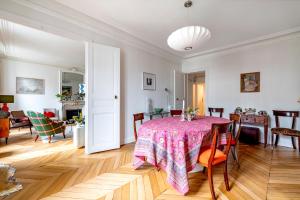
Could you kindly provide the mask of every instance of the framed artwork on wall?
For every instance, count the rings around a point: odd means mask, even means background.
[[[146,90],[156,90],[156,75],[154,74],[143,72],[143,89]]]
[[[260,72],[254,72],[250,73],[242,73],[240,77],[240,89],[242,93],[259,92],[260,92]]]
[[[20,77],[16,77],[16,93],[19,94],[32,94],[41,95],[45,94],[45,80],[43,79],[28,78]]]

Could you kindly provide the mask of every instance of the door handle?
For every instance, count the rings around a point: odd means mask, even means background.
[[[116,99],[118,99],[118,96],[116,95],[113,97]]]

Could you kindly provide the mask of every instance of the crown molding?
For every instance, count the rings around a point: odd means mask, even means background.
[[[189,54],[185,56],[184,57],[185,60],[191,58],[218,53],[231,51],[238,50],[244,47],[248,46],[261,44],[267,42],[273,41],[280,40],[284,38],[288,39],[291,38],[300,33],[300,27],[296,27],[296,28],[291,29],[275,33],[267,35],[253,39],[245,41],[230,45],[205,51],[202,51],[197,53]]]
[[[125,45],[137,48],[154,55],[158,56],[174,63],[180,63],[183,57],[165,50],[132,35],[124,31],[74,10],[57,2],[49,0],[11,0],[1,2],[0,13],[0,17],[5,19],[41,30],[49,32],[77,40],[98,42],[104,44],[121,48]]]

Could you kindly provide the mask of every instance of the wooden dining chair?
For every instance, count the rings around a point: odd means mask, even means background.
[[[229,123],[213,124],[212,126],[212,130],[213,136],[212,143],[210,148],[202,152],[199,157],[199,163],[208,169],[208,177],[211,194],[213,200],[215,200],[216,199],[213,182],[213,167],[217,165],[224,164],[224,180],[227,192],[228,191],[230,190],[228,177],[227,168],[228,153],[229,153],[231,145],[232,134],[229,130],[229,126],[230,127],[232,123],[231,122]],[[219,137],[220,133],[225,133],[228,135],[227,140],[227,144],[224,151],[222,151],[218,149],[217,148],[219,144]]]
[[[237,147],[239,140],[240,135],[242,126],[242,122],[241,117],[239,114],[230,114],[230,119],[232,122],[232,127],[231,131],[233,135],[231,142],[231,152],[234,159],[237,163],[239,167],[239,160],[238,156]],[[226,145],[225,142],[224,144],[222,139],[221,143],[222,145]],[[238,129],[236,129],[237,125],[238,123]]]
[[[133,114],[134,122],[134,133],[135,141],[137,141],[137,135],[136,124],[137,120],[138,122],[139,120],[142,125],[144,118],[144,113],[135,113],[137,114]]]
[[[275,144],[275,148],[277,145],[279,140],[279,136],[281,135],[290,136],[291,138],[292,144],[294,149],[296,149],[295,140],[294,142],[294,137],[298,137],[298,143],[299,153],[300,151],[300,131],[296,130],[295,131],[296,123],[296,118],[298,118],[300,112],[298,111],[285,111],[273,110],[273,114],[275,117],[276,128],[272,128],[271,130],[272,134],[271,141],[272,146],[274,149],[274,135],[276,135]],[[292,124],[291,128],[281,128],[280,125],[279,117],[292,117]]]
[[[180,116],[182,114],[182,110],[170,110],[170,114],[172,117],[176,116]]]
[[[213,113],[218,113],[221,115],[218,115],[222,118],[224,110],[224,108],[215,108],[209,107],[208,110],[210,114],[210,116],[213,116]]]

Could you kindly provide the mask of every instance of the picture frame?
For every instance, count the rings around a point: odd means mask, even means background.
[[[143,90],[156,90],[156,75],[154,74],[149,73],[145,72],[143,72]]]
[[[241,93],[249,93],[260,92],[260,72],[253,72],[249,73],[242,73],[240,76],[240,89]]]
[[[30,78],[20,77],[16,77],[16,93],[19,94],[29,94],[40,95],[44,95],[45,93],[45,80],[43,79]]]

